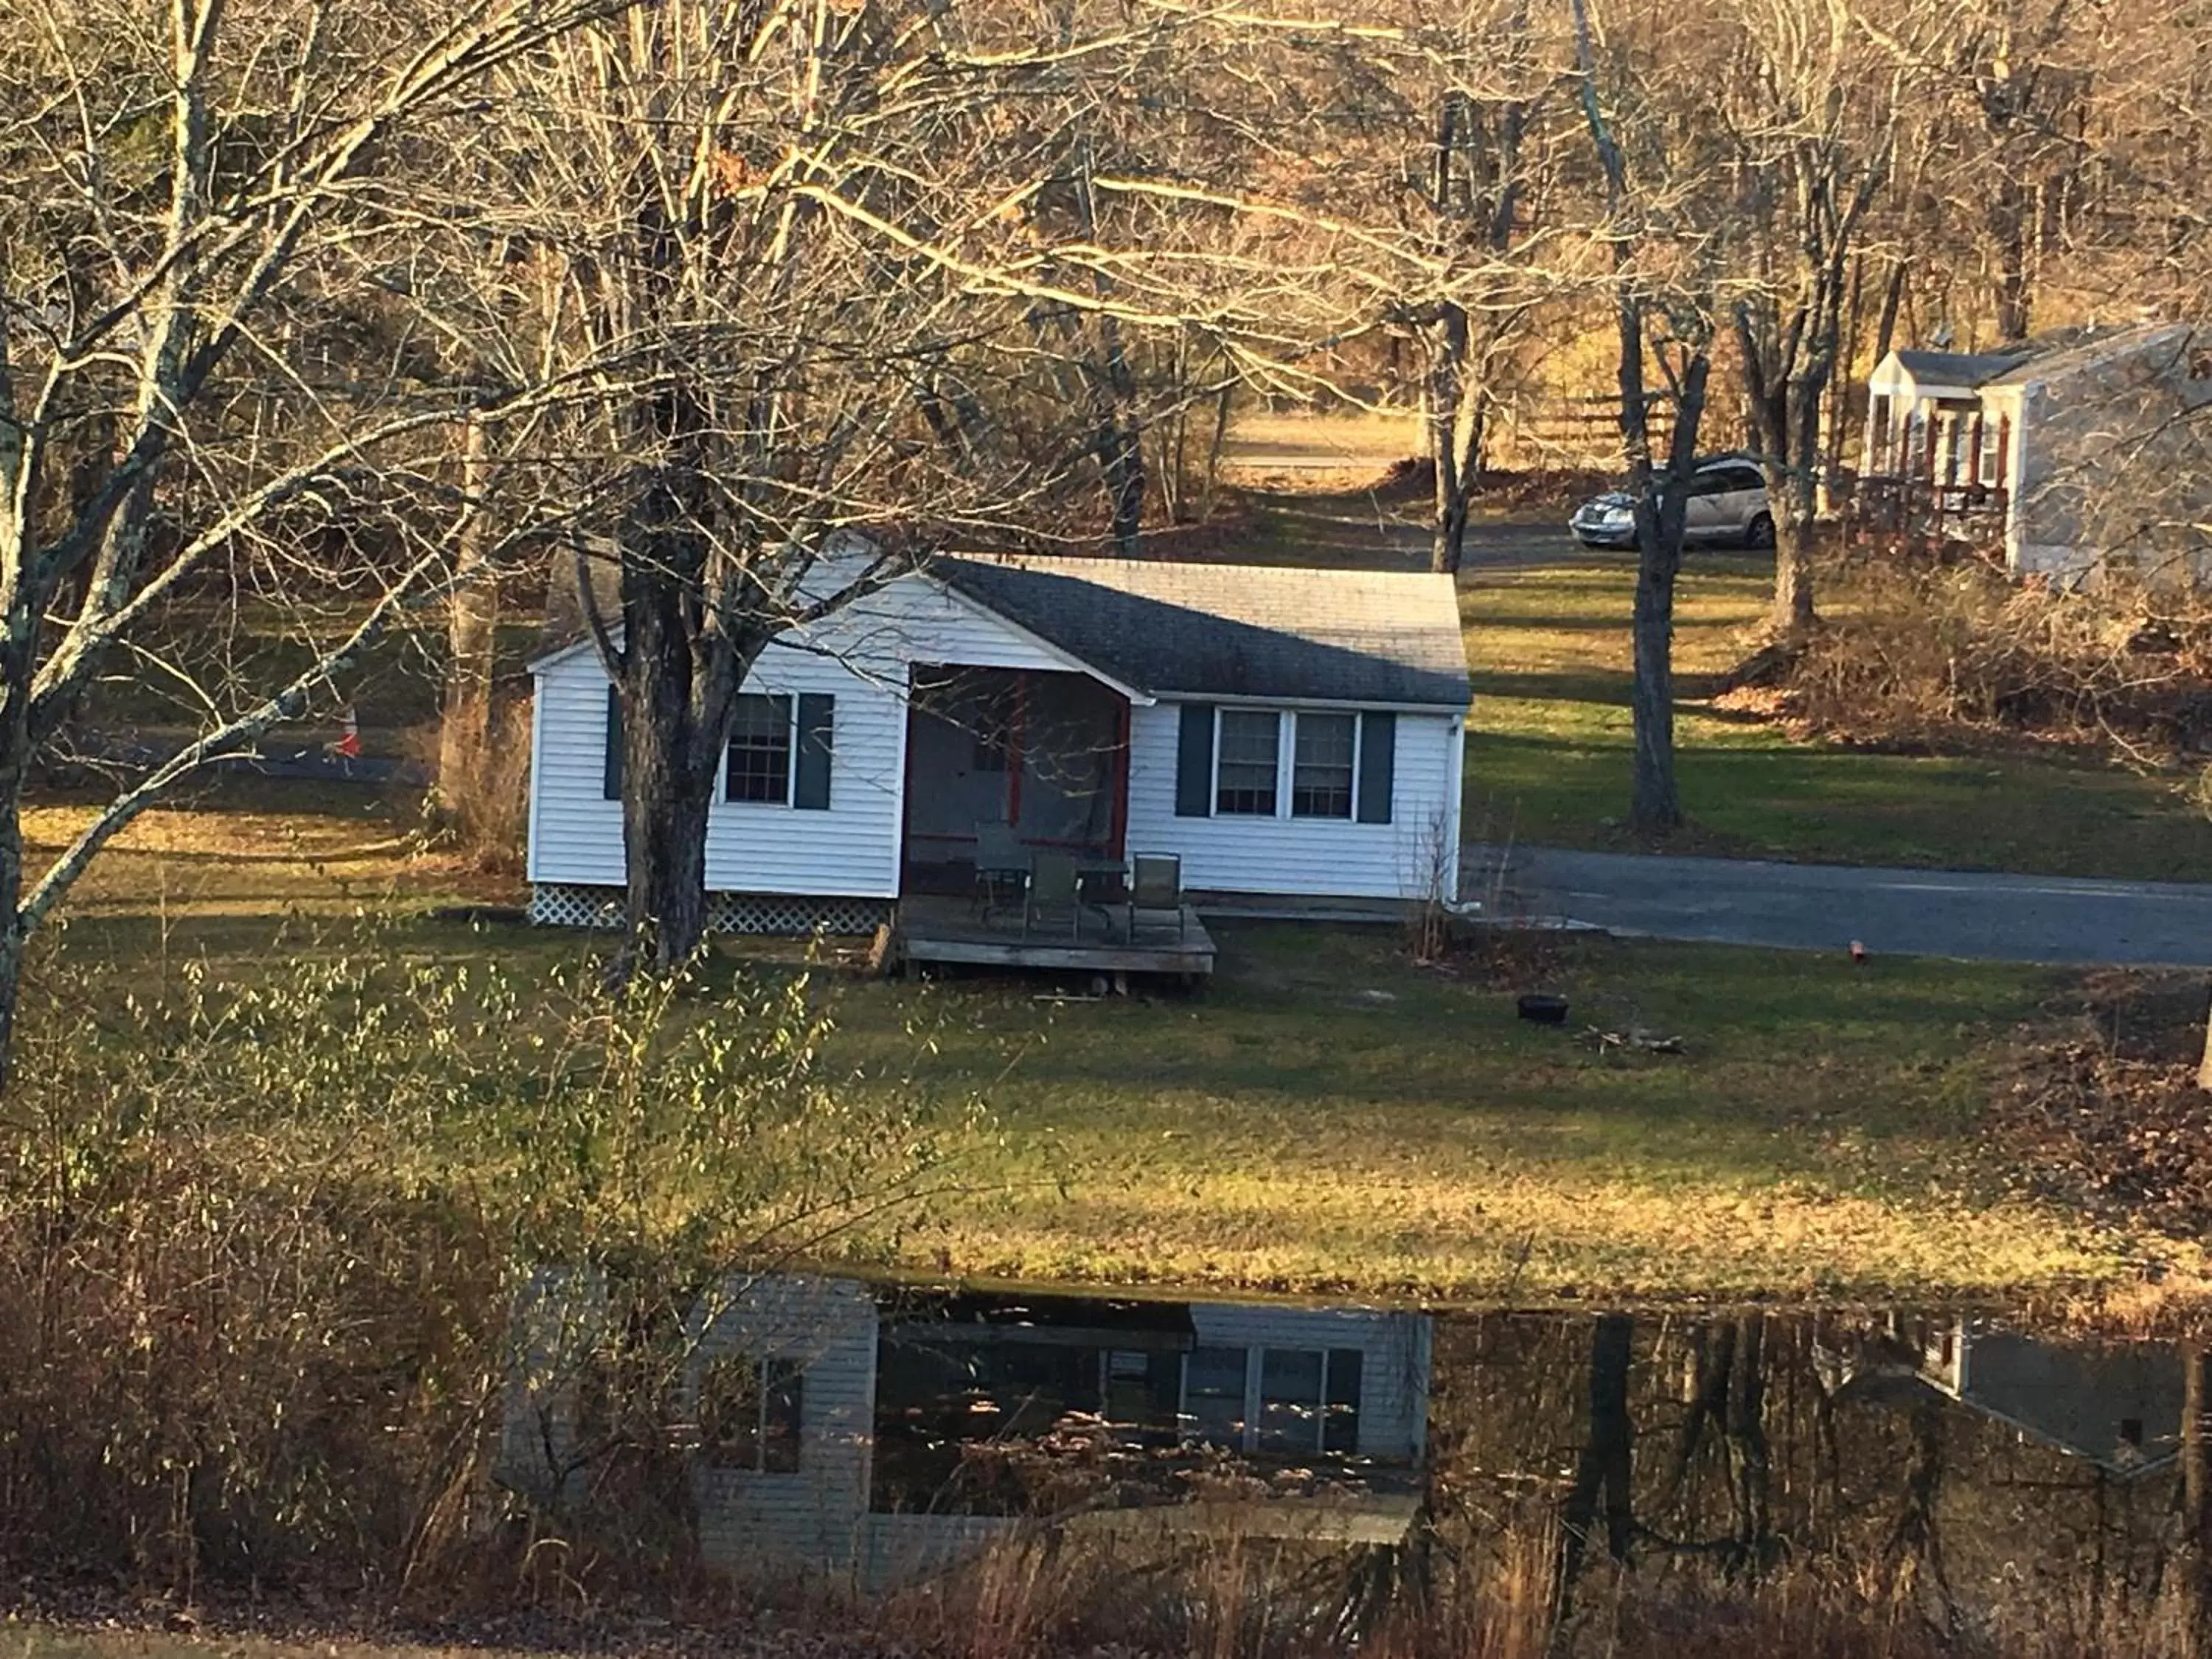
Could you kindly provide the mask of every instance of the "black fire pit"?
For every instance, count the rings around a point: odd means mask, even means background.
[[[1570,1006],[1567,998],[1550,994],[1528,994],[1518,997],[1517,1009],[1519,1018],[1542,1024],[1560,1025],[1565,1022]]]

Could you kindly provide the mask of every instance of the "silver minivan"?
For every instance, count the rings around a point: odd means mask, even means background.
[[[1722,456],[1698,463],[1686,505],[1685,540],[1698,545],[1729,542],[1758,550],[1774,545],[1774,526],[1763,475],[1757,464],[1740,457]],[[1584,546],[1623,548],[1635,545],[1632,495],[1618,489],[1593,498],[1576,508],[1568,523],[1574,535]]]

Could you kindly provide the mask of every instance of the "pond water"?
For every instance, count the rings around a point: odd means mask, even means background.
[[[742,1570],[820,1572],[882,1591],[951,1570],[1012,1538],[1082,1539],[1155,1553],[1230,1535],[1349,1562],[1443,1551],[1457,1562],[1536,1550],[1564,1583],[1618,1561],[1740,1582],[1808,1569],[1910,1598],[1928,1620],[1954,1628],[2069,1629],[2087,1644],[2172,1600],[2180,1515],[2185,1355],[2173,1345],[2104,1343],[1972,1317],[1879,1312],[1453,1314],[1057,1294],[957,1295],[797,1276],[742,1282],[694,1311],[679,1392],[691,1511],[706,1558]],[[588,1401],[549,1380],[510,1445],[578,1444],[591,1439]]]

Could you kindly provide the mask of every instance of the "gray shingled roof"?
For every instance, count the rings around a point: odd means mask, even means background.
[[[1469,684],[1455,589],[1449,576],[1423,574],[1091,558],[965,556],[934,560],[927,569],[948,586],[1127,686],[1158,696],[1261,697],[1462,708],[1469,702]]]
[[[2038,348],[1990,380],[1992,384],[2009,384],[2057,378],[2163,342],[2171,342],[2178,349],[2191,333],[2185,325],[2154,323],[2134,326],[2070,330],[2035,343]]]
[[[1899,365],[1917,381],[1975,388],[2014,368],[2027,353],[2026,348],[2002,353],[1963,354],[1903,349],[1894,353]]]
[[[1899,362],[1916,380],[1978,389],[1987,385],[2022,382],[2101,360],[2111,350],[2143,342],[2172,327],[2169,324],[2130,325],[2081,325],[2062,328],[1992,352],[1966,354],[1905,349],[1894,353]]]

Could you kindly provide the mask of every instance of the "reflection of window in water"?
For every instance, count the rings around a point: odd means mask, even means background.
[[[1188,1431],[1201,1441],[1242,1449],[1244,1441],[1246,1382],[1248,1352],[1242,1348],[1195,1348],[1185,1357],[1183,1409]]]
[[[701,1456],[711,1467],[774,1474],[797,1473],[800,1467],[803,1365],[790,1359],[728,1356],[709,1362],[701,1380],[699,1411]]]
[[[1318,1449],[1320,1424],[1323,1411],[1323,1381],[1327,1356],[1317,1351],[1263,1350],[1258,1443],[1263,1452]]]
[[[1176,1425],[1181,1355],[1172,1351],[1115,1350],[1107,1354],[1103,1412],[1108,1421],[1119,1429],[1173,1431]]]
[[[1184,1433],[1194,1439],[1233,1449],[1282,1455],[1357,1451],[1363,1362],[1359,1349],[1201,1348],[1186,1356],[1182,1395]]]

